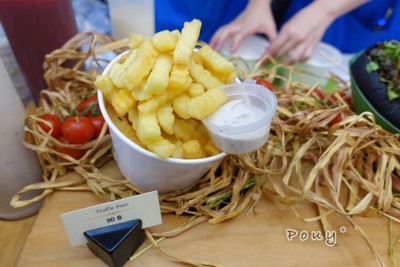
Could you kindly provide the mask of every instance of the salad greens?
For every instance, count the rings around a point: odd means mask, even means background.
[[[370,61],[366,66],[366,70],[370,73],[374,71],[378,71],[381,81],[387,85],[388,95],[389,100],[400,99],[400,41],[392,40],[381,43],[376,44],[367,49],[366,53],[370,60]]]

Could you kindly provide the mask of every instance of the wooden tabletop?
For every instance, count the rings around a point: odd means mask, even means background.
[[[36,219],[36,215],[27,218],[13,221],[0,220],[0,247],[1,245],[0,254],[0,266],[13,266],[17,260],[22,250],[28,236]]]
[[[329,219],[335,230],[335,246],[328,246],[325,240],[313,240],[312,235],[322,230],[318,222],[305,222],[298,218],[289,206],[281,204],[265,193],[254,211],[216,225],[205,222],[173,238],[166,239],[159,243],[162,250],[153,247],[133,262],[127,262],[126,266],[183,266],[165,254],[167,253],[182,259],[189,259],[227,266],[363,266],[379,266],[378,260],[373,255],[365,240],[354,229],[345,217],[337,214],[330,215]],[[102,261],[92,254],[86,246],[71,247],[60,219],[62,213],[105,202],[108,199],[102,199],[90,192],[66,192],[58,191],[48,197],[37,215],[17,221],[0,221],[0,266],[5,267],[20,266],[25,267],[68,266],[106,266]],[[388,221],[385,217],[353,217],[360,226],[386,266],[391,266],[388,250],[389,246]],[[163,225],[152,228],[153,232],[171,229],[185,221],[187,216],[163,215]],[[317,215],[314,205],[308,203],[301,203],[294,206],[303,218],[311,218]],[[395,240],[396,261],[400,262],[400,250],[399,246],[400,224],[393,223],[393,229]],[[121,175],[115,164],[111,162],[108,175]],[[297,233],[297,236],[289,241],[288,234]],[[147,240],[142,248],[148,245]]]
[[[166,239],[159,243],[162,250],[153,247],[133,262],[127,262],[126,266],[183,266],[166,254],[182,259],[189,259],[227,266],[380,266],[371,252],[366,242],[354,229],[346,218],[337,214],[332,214],[329,218],[334,230],[335,240],[329,238],[330,242],[335,242],[333,246],[326,244],[326,239],[316,240],[311,236],[322,230],[320,224],[316,222],[305,222],[298,218],[289,206],[280,203],[271,196],[264,194],[254,210],[248,214],[243,213],[237,218],[214,225],[205,222],[175,237]],[[60,214],[92,205],[102,203],[106,201],[89,192],[68,192],[58,191],[49,196],[37,216],[27,220],[34,223],[32,229],[27,237],[26,242],[15,266],[43,267],[50,266],[106,266],[100,259],[93,255],[85,245],[72,247],[69,242],[60,219]],[[388,221],[385,217],[354,217],[354,219],[369,238],[370,242],[386,266],[390,266],[389,250]],[[163,231],[174,228],[189,217],[163,214],[163,224],[152,229],[152,231]],[[314,206],[309,203],[299,203],[294,206],[303,218],[311,218],[317,214]],[[400,251],[399,246],[400,224],[393,224],[396,241],[397,261],[400,262]],[[7,245],[6,250],[0,249],[2,257],[13,250]],[[288,239],[288,233],[293,234],[297,232],[297,236],[292,239]],[[22,232],[15,237],[23,238]],[[149,244],[147,240],[141,248]],[[15,221],[15,226],[21,223]]]

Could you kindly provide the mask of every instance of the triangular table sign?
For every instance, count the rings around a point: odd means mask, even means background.
[[[128,261],[131,256],[140,246],[144,242],[145,236],[144,231],[142,228],[142,222],[139,218],[121,223],[95,229],[84,232],[84,234],[88,240],[87,247],[98,257],[111,267],[121,267]]]

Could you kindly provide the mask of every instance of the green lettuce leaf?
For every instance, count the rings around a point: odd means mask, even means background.
[[[379,65],[378,63],[374,61],[370,61],[366,66],[366,69],[368,73],[370,73],[374,71],[377,71],[379,69]]]

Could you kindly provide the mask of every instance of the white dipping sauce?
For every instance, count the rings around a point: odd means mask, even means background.
[[[263,118],[265,116],[265,112],[256,106],[247,104],[241,99],[236,99],[227,102],[211,115],[207,117],[207,121],[217,129],[211,129],[209,128],[211,136],[218,147],[224,151],[231,154],[239,154],[243,151],[253,151],[257,149],[265,143],[268,137],[270,128],[270,124],[260,125],[260,127],[254,130],[246,131],[246,126],[256,122]],[[233,130],[235,127],[239,128],[237,132]]]
[[[254,122],[258,120],[263,116],[264,112],[260,109],[254,106],[249,106],[244,103],[243,99],[237,99],[229,101],[223,105],[215,112],[208,117],[207,116],[207,120],[216,125],[221,126],[243,126]]]

